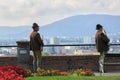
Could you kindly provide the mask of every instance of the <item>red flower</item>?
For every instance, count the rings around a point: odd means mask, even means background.
[[[23,78],[31,75],[31,72],[28,73],[26,69],[25,71],[25,69],[18,66],[0,66],[0,80],[25,80],[27,79]]]
[[[69,75],[68,74],[67,72],[60,72],[60,75],[65,76]]]

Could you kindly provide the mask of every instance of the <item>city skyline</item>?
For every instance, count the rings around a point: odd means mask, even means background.
[[[42,0],[0,0],[1,4],[0,2],[0,26],[11,26],[28,25],[32,25],[33,22],[35,22],[39,23],[40,26],[46,25],[64,18],[76,15],[96,14],[100,14],[115,15],[120,15],[120,9],[119,11],[120,4],[120,0],[87,0],[44,0],[46,1]]]

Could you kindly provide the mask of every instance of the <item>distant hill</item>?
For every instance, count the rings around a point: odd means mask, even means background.
[[[70,37],[76,37],[80,36],[78,37],[87,36],[94,36],[96,31],[95,29],[96,25],[96,24],[100,24],[103,25],[106,31],[109,35],[112,34],[116,33],[120,33],[120,28],[119,30],[120,24],[120,16],[104,15],[76,15],[78,16],[74,16],[63,19],[47,25],[40,27],[40,33],[45,37],[54,37],[59,36],[59,37],[63,36]],[[8,38],[15,39],[13,38],[18,39],[28,39],[31,32],[32,31],[31,26],[18,26],[14,27],[4,26],[2,27],[1,25],[0,30],[0,38]]]
[[[30,26],[15,26],[17,27],[13,26],[15,27],[2,26],[1,28],[0,26],[0,39],[28,39],[29,35],[32,30]]]
[[[103,25],[103,26],[108,34],[120,32],[120,21],[119,23],[120,19],[120,16],[103,15],[76,15],[78,16],[74,16],[58,21],[57,21],[51,24],[45,26],[41,29],[41,33],[45,36],[68,36],[72,37],[79,36],[94,36],[96,32],[95,28],[96,26],[96,24],[100,24]]]

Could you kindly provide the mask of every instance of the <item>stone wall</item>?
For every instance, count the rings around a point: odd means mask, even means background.
[[[116,71],[120,72],[120,54],[107,54],[105,58],[105,63],[109,63],[108,64],[103,66],[105,66],[104,69],[105,67],[105,72],[113,71],[111,72]]]
[[[5,66],[14,65],[12,66],[17,65],[17,57],[16,56],[6,55],[1,55],[0,58],[0,66],[4,66],[5,64]]]
[[[47,69],[58,69],[64,71],[71,69],[86,68],[87,68],[91,69],[95,71],[98,70],[98,62],[97,62],[98,60],[98,56],[94,55],[95,56],[91,55],[87,55],[89,56],[47,56],[43,57],[42,62],[42,68]]]
[[[98,63],[98,59],[99,55],[79,55],[74,56],[43,56],[42,61],[42,65],[41,67],[45,69],[58,69],[62,71],[66,71],[70,69],[84,68],[88,68],[93,70],[94,71],[98,71],[98,67],[99,67]],[[33,69],[32,68],[32,56],[30,57],[30,61],[27,63],[18,63],[17,61],[17,57],[15,56],[11,56],[5,55],[7,56],[0,56],[0,66],[6,65],[10,65],[14,66],[15,65],[19,65],[21,66],[26,64],[27,68]],[[105,70],[108,72],[109,71],[120,71],[120,65],[116,66],[105,66]],[[105,60],[105,62],[116,62],[116,61],[120,62],[120,57],[106,57]]]

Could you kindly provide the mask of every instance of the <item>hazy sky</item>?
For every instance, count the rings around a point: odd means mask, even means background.
[[[53,22],[70,16],[86,14],[103,14],[116,15],[120,15],[120,0],[0,0],[0,26],[13,26],[26,25],[30,25],[34,22],[37,22],[40,26],[45,25]]]

